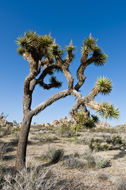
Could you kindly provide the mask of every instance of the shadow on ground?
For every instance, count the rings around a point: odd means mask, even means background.
[[[120,150],[120,152],[118,154],[114,155],[113,159],[115,160],[121,158],[125,157],[126,155],[126,145],[125,148],[124,146],[122,150]]]

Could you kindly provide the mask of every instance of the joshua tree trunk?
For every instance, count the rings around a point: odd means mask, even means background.
[[[18,171],[24,168],[25,166],[26,153],[28,138],[29,133],[30,129],[30,128],[32,117],[30,113],[26,114],[28,115],[24,115],[23,122],[22,122],[20,134],[19,139],[17,150],[16,160],[16,164],[15,166],[17,171]]]

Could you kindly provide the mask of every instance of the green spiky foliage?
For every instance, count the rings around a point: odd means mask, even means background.
[[[100,48],[96,48],[98,49],[95,49],[93,53],[93,57],[95,65],[99,66],[104,65],[104,64],[106,61],[108,56],[105,54],[104,54]]]
[[[99,122],[99,119],[97,115],[91,115],[92,119],[93,120],[95,124]]]
[[[59,48],[59,47],[58,43],[57,45],[54,39],[53,43],[49,48],[50,54],[55,55],[53,56],[58,56],[56,55],[62,56],[63,52],[63,50]]]
[[[72,41],[72,39],[70,43],[67,47],[66,45],[66,50],[68,53],[73,51],[74,49],[75,51],[75,46],[73,46]]]
[[[84,42],[82,48],[81,49],[82,53],[89,53],[97,49],[97,44],[96,43],[97,41],[93,38],[92,38],[91,34]]]
[[[74,50],[75,50],[75,46],[71,45],[68,45],[66,48],[67,51],[70,52]]]
[[[109,119],[113,119],[111,118],[118,119],[119,117],[119,109],[118,108],[114,108],[114,105],[113,105],[108,102],[103,102],[102,105],[104,109],[103,111],[100,111],[100,115],[104,118]]]
[[[50,63],[54,63],[54,58],[52,53],[48,48],[48,51],[46,55],[45,56],[46,59],[47,57]]]
[[[55,71],[60,72],[58,71],[62,72],[62,69],[58,66],[55,65],[55,69],[54,67],[49,67],[47,71],[46,70],[46,74],[51,75],[53,75]]]
[[[53,76],[49,79],[49,84],[46,84],[43,82],[43,80],[39,81],[39,84],[41,87],[44,87],[44,89],[47,89],[47,90],[52,88],[60,88],[62,86],[62,82],[58,81],[56,78],[56,77]],[[50,75],[52,75],[52,73],[50,73]],[[48,73],[49,74],[49,73]]]
[[[91,128],[95,127],[96,124],[99,120],[97,116],[93,115],[88,116],[84,116],[83,112],[78,112],[77,115],[78,124],[82,125],[88,128]]]
[[[110,79],[103,76],[103,77],[98,78],[96,82],[96,86],[101,93],[105,95],[110,93],[112,90],[112,81]]]
[[[96,43],[97,43],[97,40],[94,39],[91,35],[91,33],[88,38],[85,40],[81,49],[82,54],[86,53],[87,54],[92,53],[94,64],[95,62],[95,65],[99,66],[104,65],[105,61],[106,63],[107,55],[103,53],[101,47],[100,49]]]
[[[20,55],[24,55],[22,54],[26,52],[29,53],[30,53],[35,60],[37,59],[41,59],[44,54],[45,56],[47,52],[47,48],[52,44],[52,39],[50,35],[46,35],[40,36],[34,32],[27,32],[23,35],[25,36],[18,37],[17,41],[15,42],[18,44],[19,48],[17,50]]]
[[[72,39],[70,43],[67,47],[66,45],[66,50],[68,54],[70,60],[72,60],[74,58],[74,54],[73,51],[75,50],[75,46],[72,45]]]
[[[62,84],[62,82],[60,82],[55,78],[57,77],[52,76],[50,79],[50,83],[56,88],[60,88]]]

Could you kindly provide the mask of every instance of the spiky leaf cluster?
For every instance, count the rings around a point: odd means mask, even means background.
[[[98,78],[96,82],[96,85],[98,89],[101,93],[105,95],[110,93],[112,90],[112,81],[110,79],[103,76],[103,77]]]
[[[52,53],[48,48],[47,55],[46,53],[45,58],[48,58],[49,62],[52,63],[54,62],[54,58]]]
[[[96,48],[93,53],[93,57],[95,65],[99,66],[104,65],[104,64],[106,61],[108,56],[102,52],[103,51],[99,48]]]
[[[88,38],[84,41],[82,48],[81,47],[82,54],[85,54],[86,52],[87,56],[90,52],[91,53],[93,58],[93,63],[94,61],[95,65],[99,66],[103,65],[106,61],[107,57],[107,55],[102,52],[101,47],[100,49],[96,43],[98,41],[94,39],[91,35],[91,33]]]
[[[19,47],[17,50],[20,55],[21,53],[21,55],[26,52],[31,54],[34,59],[41,59],[41,57],[45,55],[47,53],[47,49],[52,43],[52,39],[50,35],[46,35],[40,36],[38,35],[34,32],[26,32],[24,35],[24,36],[19,37],[16,42],[17,42],[17,43]]]
[[[74,54],[73,51],[75,50],[75,46],[72,45],[72,40],[68,46],[66,46],[66,52],[67,50],[69,60],[73,61],[71,60],[74,58]]]
[[[42,79],[41,81],[40,79],[39,84],[39,85],[45,89],[48,89],[46,90],[53,88],[60,88],[62,84],[62,83],[57,80],[56,77],[52,76],[49,81],[51,83],[47,84],[45,84]],[[47,73],[51,75],[54,73],[49,72],[51,73]]]
[[[54,88],[60,88],[62,84],[62,83],[57,80],[55,76],[54,78],[53,75],[50,79],[50,83],[52,84]]]
[[[115,118],[113,119],[118,119],[119,117],[119,109],[118,108],[114,108],[114,106],[108,102],[103,102],[102,105],[104,109],[103,111],[100,111],[100,115],[104,118],[108,119],[109,118],[110,119]]]
[[[45,75],[48,75],[46,74],[50,75],[54,74],[55,71],[59,72],[60,70],[62,73],[62,69],[58,66],[55,65],[55,67],[51,66],[53,67],[49,66],[51,67],[48,67],[48,71],[47,69]]]
[[[59,48],[59,45],[55,43],[55,39],[53,43],[49,48],[50,55],[51,53],[53,57],[54,56],[58,56],[57,55],[61,56],[63,54],[63,50]]]
[[[94,51],[96,48],[97,50],[97,44],[96,43],[97,41],[93,38],[92,38],[91,34],[84,42],[81,50],[83,54],[84,53],[88,53]]]
[[[75,50],[75,46],[73,46],[72,41],[72,39],[70,43],[67,47],[66,45],[66,51],[69,52],[73,52],[71,51]]]
[[[99,119],[97,115],[91,115],[92,119],[94,122],[94,123],[98,123],[99,121]]]
[[[78,112],[77,115],[77,121],[78,119],[77,123],[82,125],[88,128],[92,128],[96,126],[94,125],[99,121],[98,117],[94,115],[88,116],[84,116],[83,112]]]

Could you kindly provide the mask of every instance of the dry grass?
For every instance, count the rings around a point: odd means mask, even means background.
[[[124,178],[126,175],[126,153],[125,148],[116,150],[109,150],[97,152],[92,152],[89,148],[89,144],[92,138],[101,139],[101,143],[105,141],[110,137],[111,141],[113,137],[113,142],[119,144],[124,137],[121,133],[117,134],[115,129],[113,134],[112,129],[107,133],[103,130],[99,132],[95,129],[79,132],[73,135],[69,135],[69,131],[62,130],[62,136],[61,133],[57,135],[58,131],[56,128],[50,129],[40,128],[42,127],[38,125],[36,129],[33,125],[29,138],[29,141],[27,153],[27,167],[31,169],[23,171],[25,173],[20,173],[15,177],[13,172],[9,171],[10,166],[14,166],[17,142],[17,140],[11,133],[10,135],[1,137],[1,141],[0,143],[1,147],[0,158],[1,156],[0,167],[0,178],[3,183],[3,187],[1,188],[10,190],[13,189],[19,189],[38,190],[40,185],[42,190],[48,189],[51,190],[55,189],[56,190],[62,189],[75,190],[114,190],[125,190],[120,188],[124,188],[126,183],[119,181],[117,185],[117,179],[121,176]],[[63,150],[64,154],[58,154],[63,152],[59,150]],[[14,133],[18,132],[18,130],[15,130]],[[119,187],[120,182],[122,184]]]

